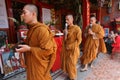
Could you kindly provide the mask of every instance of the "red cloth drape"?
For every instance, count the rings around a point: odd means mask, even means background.
[[[60,69],[61,68],[61,64],[60,55],[62,47],[62,41],[63,37],[61,35],[60,37],[56,37],[54,38],[56,42],[57,46],[56,59],[54,64],[51,70],[53,72]]]

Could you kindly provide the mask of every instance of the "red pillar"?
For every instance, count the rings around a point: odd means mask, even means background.
[[[9,43],[16,43],[16,37],[14,36],[16,36],[15,32],[14,23],[12,20],[8,20],[9,24],[8,33],[8,39]],[[8,17],[13,17],[12,4],[11,5],[12,0],[6,0],[6,8]]]
[[[101,7],[98,8],[98,14],[97,12],[98,16],[97,14],[97,20],[101,22]]]
[[[83,0],[83,24],[82,31],[84,36],[84,31],[86,27],[89,23],[90,17],[90,5],[89,0]],[[85,41],[84,37],[83,35],[82,44],[83,46]]]
[[[82,31],[84,31],[84,30],[89,23],[90,13],[90,5],[89,0],[83,0],[83,24]]]

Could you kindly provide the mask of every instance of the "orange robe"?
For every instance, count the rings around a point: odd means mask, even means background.
[[[27,34],[27,36],[26,43],[31,47],[30,51],[25,53],[25,61],[27,68],[26,67],[27,75],[27,80],[52,80],[52,79],[50,75],[50,70],[54,63],[56,56],[56,46],[53,36],[51,32],[48,28],[48,27],[40,23],[37,23],[30,25],[29,30]]]
[[[98,52],[99,52],[106,53],[107,51],[105,43],[103,38],[102,38],[100,39],[99,40],[99,48]],[[100,53],[98,53],[98,54],[99,54]]]
[[[61,56],[61,67],[64,72],[68,73],[68,74],[70,78],[71,79],[72,79],[76,78],[77,72],[76,66],[80,53],[79,46],[82,40],[81,34],[82,36],[81,29],[76,25],[68,27],[68,32],[66,41],[64,38],[63,44]],[[69,49],[66,49],[67,46]]]
[[[83,51],[83,54],[80,59],[81,60],[81,64],[87,64],[94,60],[96,57],[98,51],[99,43],[99,39],[103,38],[104,36],[104,31],[100,25],[98,24],[94,24],[91,29],[92,29],[92,30],[95,34],[94,38],[92,35],[88,34],[88,31],[86,31],[85,35],[86,33],[86,39]]]
[[[106,53],[107,51],[107,50],[104,39],[102,38],[100,39],[99,40],[99,44],[98,53],[99,55],[99,52]],[[104,30],[103,27],[102,29]],[[105,35],[105,32],[104,33]]]

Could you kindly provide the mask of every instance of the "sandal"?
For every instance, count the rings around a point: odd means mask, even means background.
[[[79,71],[82,72],[89,70],[84,68]]]

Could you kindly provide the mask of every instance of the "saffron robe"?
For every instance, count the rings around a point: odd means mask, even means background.
[[[67,39],[65,40],[64,38],[63,43],[63,45],[61,55],[61,68],[64,72],[68,73],[68,74],[70,78],[71,79],[75,79],[77,75],[77,71],[76,66],[80,53],[80,51],[79,46],[82,40],[82,36],[80,35],[82,35],[80,27],[76,26],[78,25],[72,25],[74,26],[69,26],[68,29]],[[68,48],[70,49],[65,49]]]
[[[102,38],[100,39],[99,40],[99,44],[98,55],[99,53],[99,52],[106,53],[107,51],[107,50],[104,39]],[[104,30],[103,27],[102,29]],[[104,33],[105,35],[105,32]]]
[[[54,40],[53,36],[51,32],[47,26],[40,23],[34,23],[36,24],[31,24],[29,28],[29,30],[27,34],[27,36],[26,43],[31,47],[30,51],[25,53],[25,59],[27,75],[27,80],[52,80],[51,76],[50,75],[50,70],[54,63],[56,56],[56,44]]]
[[[98,24],[94,24],[91,29],[92,29],[92,30],[95,34],[95,36],[88,34],[88,27],[87,29],[85,35],[86,33],[86,39],[85,44],[83,50],[83,54],[80,59],[81,60],[81,64],[84,64],[82,65],[90,63],[92,61],[96,58],[98,50],[99,44],[99,39],[103,38],[104,36],[104,31],[100,25]],[[97,38],[94,38],[95,37]]]
[[[99,39],[99,48],[98,52],[106,53],[107,51],[105,43],[103,38]]]

